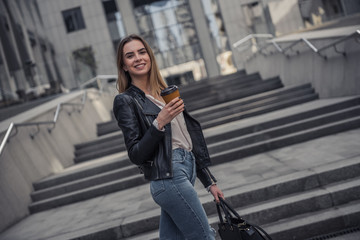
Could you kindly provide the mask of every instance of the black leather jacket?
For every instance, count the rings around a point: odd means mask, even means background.
[[[114,100],[113,111],[124,136],[126,146],[130,160],[140,168],[144,174],[145,178],[149,180],[154,180],[172,178],[173,174],[172,169],[172,146],[171,125],[170,123],[165,126],[165,131],[160,131],[152,124],[161,109],[157,106],[146,97],[143,91],[133,85],[131,85],[125,92],[116,96]],[[200,124],[185,110],[183,113],[189,134],[193,143],[193,147],[192,151],[195,157],[196,161],[197,176],[206,188],[217,181],[207,167],[211,164],[209,154]]]

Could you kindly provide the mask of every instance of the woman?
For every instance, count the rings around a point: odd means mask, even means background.
[[[210,165],[210,159],[200,124],[187,113],[182,99],[176,98],[166,105],[160,94],[161,90],[167,87],[160,74],[153,52],[147,43],[140,37],[136,35],[130,35],[120,42],[117,53],[118,80],[117,85],[120,94],[115,97],[113,111],[124,136],[125,142],[130,160],[139,167],[149,181],[151,194],[155,202],[161,207],[160,228],[160,239],[192,239],[197,240],[204,239],[215,240],[215,232],[209,225],[205,212],[194,188],[196,175],[217,201],[224,196],[216,184],[216,180],[207,167]]]

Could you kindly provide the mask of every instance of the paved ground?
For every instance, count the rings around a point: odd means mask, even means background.
[[[0,240],[14,240],[65,239],[78,236],[83,232],[91,231],[109,228],[132,220],[159,212],[158,207],[153,202],[149,193],[149,185],[145,184],[139,187],[99,197],[31,215],[0,235]],[[217,166],[212,167],[212,171],[218,179],[219,183],[225,194],[231,194],[232,189],[239,187],[239,185],[261,181],[271,178],[277,177],[333,162],[352,158],[360,156],[360,129],[353,130],[286,147]],[[197,183],[198,192],[202,202],[207,202],[211,200],[211,196],[205,191],[198,181]],[[335,238],[345,240],[360,239],[360,232],[350,238]],[[116,154],[96,161],[98,162],[118,157],[122,154]]]

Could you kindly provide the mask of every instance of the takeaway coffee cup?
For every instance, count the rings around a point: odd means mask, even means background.
[[[177,97],[180,97],[180,94],[177,86],[176,85],[172,85],[162,90],[160,94],[166,103],[166,104],[170,102],[172,100]]]

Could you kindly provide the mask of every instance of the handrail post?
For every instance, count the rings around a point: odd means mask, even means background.
[[[280,53],[284,52],[283,51],[283,50],[276,42],[272,40],[271,42]]]
[[[301,40],[305,42],[305,44],[309,46],[315,53],[318,53],[318,49],[305,38],[301,38]]]
[[[14,124],[15,123],[11,122],[9,127],[0,146],[0,157],[6,144],[9,138],[11,132],[14,126]]]

